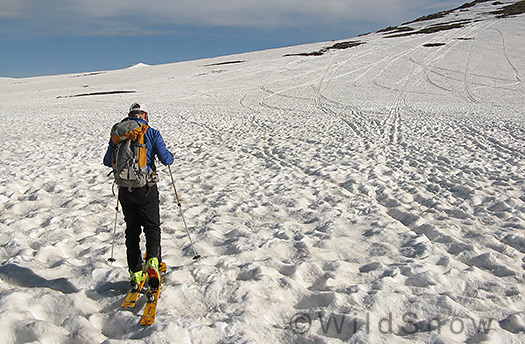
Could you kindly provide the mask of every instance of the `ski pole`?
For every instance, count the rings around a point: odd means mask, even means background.
[[[201,258],[201,255],[197,254],[196,250],[195,250],[193,242],[191,238],[190,232],[187,226],[185,219],[183,215],[181,203],[177,192],[173,176],[170,165],[168,165],[168,167],[172,183],[177,201],[180,212],[181,217],[187,233],[187,235],[189,239],[193,253],[193,260],[197,260]]]
[[[119,204],[119,199],[117,196],[117,202],[115,210],[116,210],[115,214],[115,218],[113,234],[112,247],[111,252],[111,256],[112,257],[108,258],[108,262],[112,263],[116,261],[116,260],[114,257],[114,250],[116,234],[117,221]]]

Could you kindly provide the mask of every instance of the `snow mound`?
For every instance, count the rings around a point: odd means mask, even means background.
[[[128,69],[133,69],[146,67],[150,67],[150,65],[142,63],[143,62],[138,62],[138,63],[131,65],[125,68]]]

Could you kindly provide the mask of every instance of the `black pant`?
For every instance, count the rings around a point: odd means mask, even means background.
[[[135,272],[142,269],[142,255],[140,249],[140,236],[143,228],[146,238],[146,247],[147,255],[146,259],[157,257],[161,262],[161,239],[160,222],[159,199],[159,193],[156,185],[131,190],[130,192],[127,188],[119,188],[119,197],[122,207],[126,224],[126,242],[128,266],[131,271]]]

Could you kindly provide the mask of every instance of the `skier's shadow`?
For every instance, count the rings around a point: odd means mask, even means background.
[[[103,284],[98,286],[95,290],[97,293],[102,295],[105,294],[124,294],[128,292],[130,288],[130,282],[128,281],[120,281],[118,282],[107,282]]]
[[[120,308],[123,301],[123,297],[113,298],[117,295],[122,296],[129,292],[131,287],[129,281],[121,281],[117,282],[107,282],[99,286],[93,290],[86,291],[86,295],[93,300],[97,301],[105,299],[113,299],[113,301],[108,304],[103,308],[99,311],[102,313],[114,312],[115,310]],[[145,298],[141,295],[137,301],[135,307],[121,310],[129,311],[138,314],[140,310],[145,303]],[[142,290],[141,294],[144,294],[146,291]]]
[[[32,288],[36,287],[47,288],[67,294],[78,292],[78,289],[70,282],[65,278],[61,278],[50,280],[43,278],[28,268],[22,267],[15,264],[7,264],[0,267],[0,278],[9,284],[21,287]]]

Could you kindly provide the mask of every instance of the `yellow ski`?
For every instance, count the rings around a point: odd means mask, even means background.
[[[148,294],[151,293],[151,295],[148,295],[149,300],[145,307],[144,313],[141,320],[140,324],[145,326],[152,325],[155,321],[156,312],[157,308],[157,304],[158,298],[160,294],[161,285],[159,285],[159,288],[155,291],[148,291]]]
[[[160,277],[160,282],[159,286],[157,290],[149,290],[146,295],[147,301],[143,315],[141,319],[140,324],[144,326],[148,326],[154,324],[155,320],[158,300],[164,279],[164,275],[167,269],[166,264],[162,262],[159,267]]]
[[[135,306],[136,302],[140,295],[140,293],[143,287],[146,280],[145,278],[137,287],[136,289],[133,289],[129,292],[121,306],[123,308],[131,308]]]
[[[132,288],[132,289],[127,295],[124,301],[121,306],[123,308],[132,308],[135,306],[136,302],[140,295],[140,293],[146,281],[146,277],[136,288]],[[146,259],[147,251],[144,255],[143,259]],[[144,272],[145,266],[143,266],[143,270]]]

